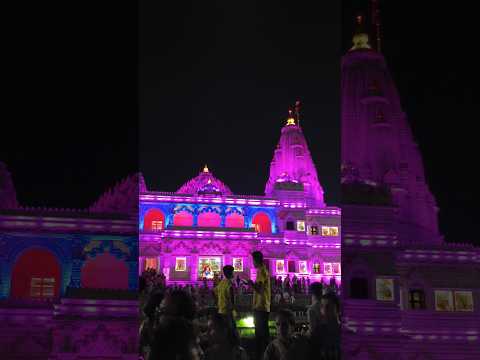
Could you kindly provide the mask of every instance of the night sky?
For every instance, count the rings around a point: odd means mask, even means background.
[[[329,204],[337,204],[339,197],[339,140],[340,25],[340,2],[332,2],[321,11],[309,2],[300,3],[281,1],[250,1],[234,2],[217,0],[204,2],[175,2],[166,9],[164,2],[142,0],[140,14],[140,163],[148,188],[160,191],[175,191],[185,182],[198,174],[205,164],[237,194],[263,194],[271,160],[290,106],[298,99],[303,103],[301,124]]]
[[[141,168],[151,189],[173,192],[184,182],[196,175],[205,164],[237,194],[263,194],[269,166],[289,106],[299,99],[303,102],[302,124],[328,203],[337,204],[339,196],[339,63],[341,54],[350,46],[353,14],[367,1],[342,1],[331,1],[320,9],[307,2],[265,1],[246,1],[236,4],[219,1],[166,4],[156,1],[142,1],[138,18],[134,4],[127,8],[65,4],[31,4],[28,13],[19,8],[6,9],[11,22],[4,45],[4,112],[1,123],[0,160],[6,162],[12,174],[21,204],[66,207],[86,207],[117,181]],[[383,50],[400,92],[403,105],[424,158],[427,180],[439,204],[441,229],[449,241],[476,242],[473,219],[476,209],[473,202],[478,160],[474,157],[477,134],[474,129],[479,110],[474,104],[477,39],[475,12],[449,3],[408,1],[401,2],[383,1],[381,5],[383,24]]]
[[[3,113],[0,122],[0,160],[6,163],[13,177],[18,199],[22,205],[76,208],[88,207],[108,188],[127,176],[138,171],[138,114],[136,80],[137,26],[135,3],[129,8],[116,8],[59,2],[29,4],[27,12],[21,4],[11,3],[6,11],[10,22],[2,50],[4,63],[3,86],[7,91],[3,93]]]

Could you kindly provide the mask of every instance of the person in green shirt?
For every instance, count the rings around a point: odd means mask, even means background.
[[[252,286],[254,292],[253,295],[253,306],[255,330],[255,334],[257,358],[260,360],[269,341],[269,330],[268,323],[270,310],[271,298],[270,276],[266,267],[263,261],[263,254],[259,251],[254,251],[252,255],[254,266],[256,269],[256,279],[254,283],[251,279],[248,283]]]

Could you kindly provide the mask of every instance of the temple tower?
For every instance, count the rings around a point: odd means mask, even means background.
[[[342,145],[341,149],[342,169],[342,184],[360,183],[385,189],[389,192],[392,205],[398,208],[399,227],[409,228],[408,232],[415,235],[415,242],[440,242],[437,220],[437,209],[435,200],[426,183],[423,164],[418,147],[413,138],[406,114],[402,110],[399,95],[383,55],[371,46],[363,15],[356,18],[356,29],[353,39],[353,46],[342,59],[341,68],[342,77],[341,84],[342,110]],[[381,42],[377,39],[377,48]],[[373,23],[379,24],[379,19]]]
[[[296,117],[291,110],[287,121],[281,131],[281,136],[276,148],[274,154],[270,167],[270,175],[265,190],[266,196],[278,196],[281,198],[287,196],[296,197],[299,202],[303,202],[310,207],[324,207],[324,192],[319,182],[317,172],[301,128],[298,123],[298,110]]]
[[[0,162],[0,208],[7,209],[13,209],[18,207],[18,205],[15,188],[12,179],[11,175],[8,170],[6,166],[3,162]]]

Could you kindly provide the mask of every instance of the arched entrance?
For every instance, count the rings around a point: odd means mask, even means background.
[[[43,249],[28,249],[17,260],[12,270],[11,283],[11,298],[32,298],[45,299],[58,297],[60,295],[61,275],[61,267],[56,257],[49,250]]]
[[[149,209],[145,215],[144,220],[144,231],[156,231],[163,230],[165,227],[165,217],[162,211],[157,209]]]
[[[110,253],[103,253],[87,260],[81,270],[81,287],[85,288],[106,289],[128,289],[128,276],[129,270],[127,264]]]
[[[198,215],[198,221],[197,219],[198,227],[220,227],[221,223],[221,215],[215,212],[203,212]]]
[[[244,217],[240,214],[234,212],[226,216],[225,223],[225,227],[230,228],[243,228],[244,226]]]
[[[257,232],[262,233],[268,234],[272,233],[272,225],[271,221],[269,217],[266,213],[261,212],[257,212],[254,216],[252,220],[252,223],[257,231]]]

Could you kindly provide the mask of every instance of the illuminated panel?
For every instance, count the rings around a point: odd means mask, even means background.
[[[327,275],[332,275],[333,272],[332,267],[332,263],[326,263],[322,264],[324,265],[324,274]]]
[[[339,232],[338,227],[336,226],[322,226],[322,236],[338,236]]]
[[[380,301],[393,301],[394,299],[394,284],[393,279],[389,278],[376,278],[376,299]]]
[[[236,272],[243,272],[243,258],[234,258],[232,260],[235,273]]]
[[[244,228],[245,224],[244,221],[244,217],[240,214],[234,212],[226,216],[225,221],[225,227],[230,228]]]
[[[278,273],[280,274],[285,272],[285,267],[284,260],[280,259],[279,259],[277,260],[276,261],[276,273]]]
[[[198,270],[199,278],[202,279],[213,279],[214,275],[214,274],[218,274],[220,273],[221,263],[221,258],[219,257],[199,257],[198,264]]]
[[[296,226],[297,224],[296,228],[297,226],[297,231],[301,232],[305,232],[305,221],[301,220],[298,220]]]
[[[455,301],[455,310],[458,311],[465,311],[470,312],[474,311],[473,296],[472,291],[455,291],[454,295]]]
[[[175,271],[177,271],[181,272],[186,271],[186,257],[176,257],[175,262]]]
[[[181,211],[175,214],[174,213],[173,222],[174,226],[193,226],[193,216],[190,212],[186,211]]]
[[[435,310],[438,311],[453,311],[454,309],[453,298],[453,294],[451,290],[436,290],[434,291],[435,301]]]
[[[341,264],[339,263],[332,263],[332,271],[334,275],[340,275],[341,273]]]
[[[145,270],[152,269],[157,270],[158,266],[158,259],[155,257],[149,257],[145,259]]]
[[[221,223],[221,215],[215,212],[205,212],[198,215],[198,226],[201,227],[220,227]]]
[[[299,261],[299,272],[303,274],[308,273],[307,264],[307,262],[305,261]]]

